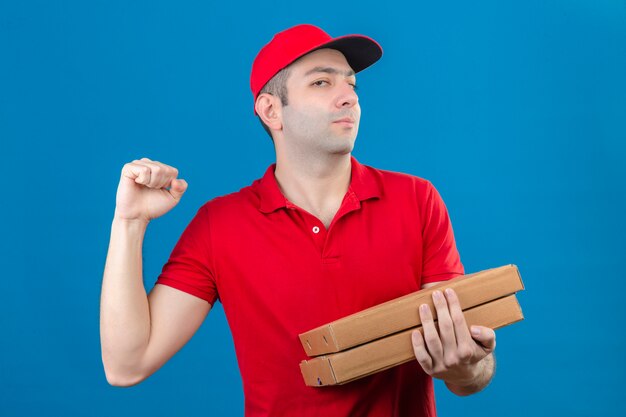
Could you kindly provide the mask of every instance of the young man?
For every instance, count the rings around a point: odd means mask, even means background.
[[[149,296],[142,285],[141,245],[148,222],[174,208],[188,187],[175,168],[144,158],[123,166],[103,283],[101,320],[102,352],[107,379],[112,385],[125,386],[136,384],[151,375],[189,340],[218,298],[222,302],[233,336],[244,387],[246,416],[435,416],[432,376],[442,379],[453,392],[464,396],[484,388],[493,375],[494,330],[478,326],[468,329],[454,292],[433,295],[439,319],[439,332],[427,306],[418,306],[426,335],[414,334],[415,361],[342,386],[321,388],[305,387],[297,364],[306,357],[297,334],[333,320],[464,273],[445,206],[432,184],[420,178],[366,167],[351,157],[360,119],[355,73],[376,62],[383,53],[379,45],[368,37],[353,35],[334,39],[315,26],[299,25],[277,34],[256,57],[250,77],[256,113],[272,137],[276,150],[276,161],[261,179],[236,193],[214,199],[203,205],[182,235]]]

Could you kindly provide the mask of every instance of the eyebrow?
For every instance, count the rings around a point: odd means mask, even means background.
[[[305,73],[305,76],[311,75],[311,74],[320,72],[324,73],[333,74],[342,74],[348,77],[356,74],[353,70],[346,71],[342,71],[332,67],[321,67],[317,66],[310,70]]]

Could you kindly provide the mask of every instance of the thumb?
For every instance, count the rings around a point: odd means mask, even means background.
[[[173,179],[169,190],[170,193],[174,199],[179,200],[185,192],[188,186],[187,182],[185,180],[181,179]]]
[[[494,351],[496,344],[495,335],[495,331],[492,329],[487,327],[474,325],[475,326],[471,326],[471,334],[473,339],[480,344],[483,348],[489,352]]]

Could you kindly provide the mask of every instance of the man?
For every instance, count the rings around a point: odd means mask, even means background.
[[[176,206],[187,187],[175,168],[144,158],[123,166],[103,283],[101,320],[102,352],[107,379],[112,385],[125,386],[136,384],[151,375],[190,339],[217,300],[222,302],[233,336],[244,387],[246,416],[435,416],[432,376],[443,379],[452,391],[463,396],[484,388],[493,375],[494,330],[478,326],[468,329],[454,292],[436,293],[433,297],[439,319],[438,331],[428,306],[418,306],[426,335],[415,332],[413,342],[417,360],[342,386],[317,388],[305,387],[297,364],[306,357],[297,337],[300,332],[463,273],[446,208],[432,184],[420,178],[366,167],[351,157],[360,119],[355,73],[376,62],[383,53],[379,45],[368,37],[353,35],[334,39],[315,26],[299,25],[277,34],[256,57],[250,77],[256,113],[274,141],[277,161],[262,178],[236,193],[214,199],[202,206],[182,235],[149,296],[142,285],[141,245],[148,222]]]

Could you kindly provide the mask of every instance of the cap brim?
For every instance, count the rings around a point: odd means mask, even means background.
[[[370,66],[380,59],[383,53],[382,48],[377,42],[370,38],[360,35],[349,35],[336,38],[329,42],[319,46],[308,52],[320,49],[328,48],[335,49],[342,52],[351,67],[356,73]]]

